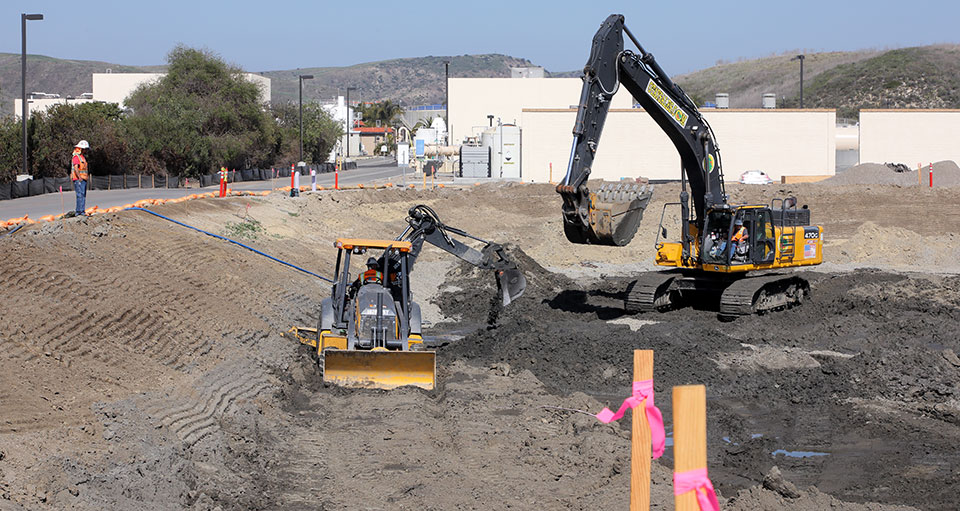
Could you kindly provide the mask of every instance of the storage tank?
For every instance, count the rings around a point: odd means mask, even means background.
[[[772,93],[764,93],[762,96],[762,108],[769,109],[776,109],[776,94]]]
[[[721,109],[729,109],[729,93],[717,93],[715,96],[716,108]]]

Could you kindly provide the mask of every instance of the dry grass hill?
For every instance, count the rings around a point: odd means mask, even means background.
[[[960,108],[960,45],[936,45],[891,50],[809,53],[805,61],[805,107],[837,108],[840,116],[855,117],[860,108],[892,107],[909,108]],[[497,54],[446,56],[394,59],[345,67],[314,67],[263,72],[272,80],[272,99],[276,101],[295,100],[297,96],[297,74],[313,74],[315,79],[304,82],[304,97],[312,99],[328,99],[345,92],[346,87],[362,87],[353,97],[367,101],[390,99],[409,106],[443,102],[444,60],[450,60],[450,75],[458,77],[509,77],[509,67],[536,65],[526,59]],[[759,107],[763,93],[776,93],[779,106],[794,107],[799,105],[799,65],[792,53],[721,64],[674,78],[699,103],[712,100],[717,92],[729,92],[731,108]],[[32,54],[29,58],[29,90],[73,95],[91,91],[91,73],[111,69],[115,72],[148,72],[162,70],[164,66],[125,66],[103,62],[59,59]],[[19,54],[0,53],[0,116],[12,113],[14,98],[19,96],[20,73]],[[551,76],[578,76],[578,71],[547,73]]]

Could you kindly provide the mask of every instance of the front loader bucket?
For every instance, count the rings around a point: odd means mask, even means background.
[[[347,387],[389,389],[409,385],[431,390],[435,387],[436,373],[435,352],[427,351],[349,350],[328,349],[323,351],[323,381]]]
[[[644,210],[651,199],[653,187],[647,184],[630,181],[615,182],[603,181],[595,192],[589,192],[590,205],[587,209],[587,224],[570,225],[565,220],[565,233],[569,241],[575,243],[625,246],[632,240],[640,224]]]

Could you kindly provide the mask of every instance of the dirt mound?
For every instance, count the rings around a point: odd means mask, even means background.
[[[730,495],[760,482],[759,475],[777,463],[790,479],[847,500],[877,500],[922,506],[926,509],[951,509],[953,500],[946,489],[960,483],[957,474],[946,470],[929,479],[914,466],[957,463],[944,460],[942,450],[960,438],[960,406],[954,398],[960,365],[951,363],[960,347],[960,278],[914,279],[868,271],[826,277],[814,275],[813,299],[799,308],[759,317],[743,318],[732,324],[719,322],[711,312],[687,309],[646,317],[654,321],[633,329],[617,321],[624,282],[608,280],[597,286],[550,295],[550,290],[534,290],[500,314],[498,322],[441,351],[441,365],[461,359],[486,366],[507,365],[514,370],[529,370],[559,396],[581,391],[614,405],[629,389],[631,350],[642,347],[656,350],[656,391],[665,396],[671,386],[689,383],[707,384],[711,473],[724,494]],[[890,488],[880,493],[863,490],[856,473],[868,466],[874,487]],[[917,437],[901,434],[904,421],[925,432]],[[926,452],[923,460],[904,460],[897,452]],[[669,399],[657,400],[669,417]]]
[[[899,172],[887,164],[863,163],[852,167],[828,179],[818,182],[818,184],[837,185],[885,185],[914,186],[918,184],[917,169],[913,168],[906,172]],[[934,186],[960,186],[960,168],[953,160],[945,160],[933,164]],[[928,167],[923,167],[922,173],[922,186],[928,186]]]
[[[960,234],[947,232],[939,236],[922,236],[908,229],[897,227],[882,227],[869,221],[859,226],[853,237],[830,251],[830,261],[836,263],[847,263],[874,264],[882,267],[916,271],[920,268],[936,271],[955,267],[960,258]]]

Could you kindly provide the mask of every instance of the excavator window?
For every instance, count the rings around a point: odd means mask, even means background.
[[[775,255],[775,235],[773,219],[771,210],[767,208],[753,210],[756,217],[756,224],[758,227],[754,241],[753,252],[753,261],[756,263],[768,263],[773,262]]]
[[[703,252],[705,261],[709,263],[718,264],[727,264],[729,254],[732,219],[730,211],[714,210],[709,212],[705,226],[705,236],[703,242]]]

